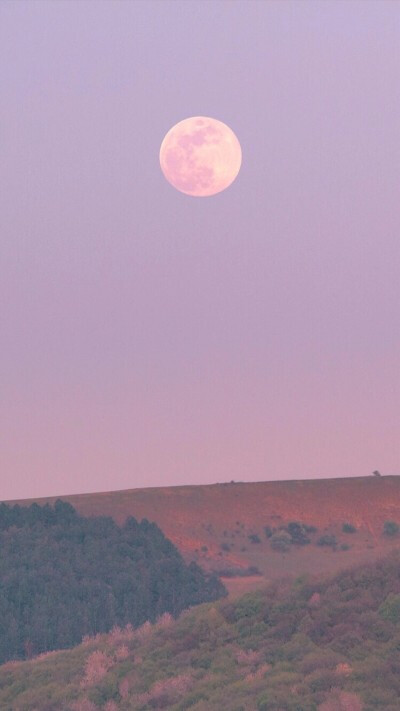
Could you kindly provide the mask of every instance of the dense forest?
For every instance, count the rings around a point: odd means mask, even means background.
[[[146,623],[138,628],[114,628],[110,634],[85,639],[82,644],[72,650],[51,653],[30,661],[10,663],[0,667],[0,708],[5,711],[146,711],[156,709],[175,711],[332,711],[398,711],[400,694],[400,552],[395,552],[385,559],[345,571],[335,577],[316,579],[307,576],[271,583],[266,589],[251,593],[237,600],[224,599],[183,612],[176,621],[166,613],[153,624]]]
[[[178,551],[155,524],[144,519],[140,523],[131,516],[121,528],[111,518],[103,517],[86,518],[78,515],[71,505],[60,500],[53,506],[32,504],[28,507],[0,505],[0,663],[10,659],[25,658],[45,651],[69,647],[80,643],[83,636],[109,631],[115,625],[124,626],[129,623],[137,627],[148,620],[153,621],[163,613],[168,612],[175,616],[191,605],[216,599],[225,594],[225,589],[216,576],[206,576],[196,564],[186,565]]]

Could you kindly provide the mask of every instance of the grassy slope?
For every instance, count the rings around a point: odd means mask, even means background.
[[[400,477],[391,476],[378,478],[371,477],[275,482],[239,483],[142,489],[68,496],[62,496],[84,515],[111,515],[120,523],[129,515],[155,521],[188,560],[195,560],[206,568],[222,569],[228,567],[256,565],[269,580],[287,573],[299,574],[305,570],[313,573],[334,571],[346,565],[377,558],[399,543],[381,536],[383,522],[391,518],[400,522]],[[314,545],[294,548],[287,555],[273,552],[263,532],[263,526],[268,525],[275,527],[294,520],[317,526],[320,533],[329,532],[335,533],[340,541],[351,543],[351,549],[347,551],[321,549]],[[341,533],[342,522],[352,522],[357,528],[357,534],[350,536]],[[246,584],[239,580],[227,580],[227,585],[232,590],[241,592]],[[256,532],[261,538],[261,544],[252,544],[247,536]],[[54,498],[37,499],[38,503],[54,502]],[[230,551],[220,550],[223,543],[229,543]],[[249,586],[258,585],[257,580],[249,580]],[[18,503],[29,504],[31,500]]]
[[[399,711],[400,688],[400,554],[394,553],[386,559],[328,579],[304,578],[276,583],[234,601],[226,600],[201,606],[186,612],[176,621],[166,618],[152,626],[145,626],[136,631],[129,629],[91,639],[73,650],[52,653],[27,662],[9,663],[0,668],[0,707],[2,711],[91,711],[100,708],[110,711],[141,711],[165,707],[172,711],[220,711],[221,707],[229,711],[335,711],[346,709],[350,711]],[[333,703],[341,695],[343,705]],[[383,605],[389,596],[390,606]],[[331,697],[332,705],[324,706]]]

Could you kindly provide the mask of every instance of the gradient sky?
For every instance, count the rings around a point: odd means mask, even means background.
[[[367,475],[374,469],[400,475],[400,257],[399,242],[400,194],[400,4],[395,2],[300,2],[214,1],[55,2],[3,0],[0,6],[0,299],[1,321],[0,374],[0,499],[174,484]],[[243,163],[239,177],[228,190],[212,198],[191,198],[170,187],[159,169],[158,154],[162,138],[173,124],[191,115],[210,115],[230,125],[242,143]]]

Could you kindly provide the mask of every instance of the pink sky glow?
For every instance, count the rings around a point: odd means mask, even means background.
[[[101,2],[6,0],[0,6],[0,85],[1,89],[0,184],[0,499],[179,484],[366,475],[375,470],[400,475],[400,252],[399,248],[400,106],[400,4],[383,0],[234,2],[172,1]],[[241,173],[228,189],[208,199],[190,197],[172,189],[161,174],[158,151],[165,133],[181,119],[197,115],[212,116],[232,127],[243,148]]]

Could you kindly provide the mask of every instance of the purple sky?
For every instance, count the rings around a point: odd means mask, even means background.
[[[366,475],[376,468],[385,473],[400,473],[400,253],[399,249],[400,105],[400,4],[395,2],[299,2],[210,1],[54,2],[4,0],[0,5],[0,299],[1,337],[0,360],[0,499],[184,483]],[[173,189],[162,176],[157,159],[162,137],[175,122],[192,115],[214,116],[231,126],[242,144],[243,160],[240,175],[229,189],[212,198],[192,198]]]

